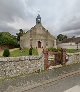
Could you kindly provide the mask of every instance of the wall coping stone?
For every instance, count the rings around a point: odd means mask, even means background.
[[[41,56],[22,56],[18,57],[4,57],[0,58],[0,62],[8,62],[6,61],[11,62],[17,62],[27,60],[37,60],[41,59]]]

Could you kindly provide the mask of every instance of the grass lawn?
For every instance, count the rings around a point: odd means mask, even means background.
[[[80,52],[80,48],[79,50],[73,49],[67,49],[67,53],[73,53]]]
[[[27,48],[22,50],[17,49],[19,50],[15,50],[10,52],[10,57],[14,57],[23,56],[28,56],[29,54],[29,49]],[[37,49],[33,49],[32,51],[32,55],[38,55]]]

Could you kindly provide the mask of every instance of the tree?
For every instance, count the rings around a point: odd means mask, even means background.
[[[32,55],[32,50],[33,50],[32,46],[29,50],[29,55]]]
[[[61,41],[68,38],[66,37],[68,36],[61,34],[59,34],[57,37],[58,40]]]
[[[8,32],[0,32],[0,45],[3,45],[1,46],[5,45],[9,46],[16,47],[18,46],[17,39],[16,37],[12,35]]]
[[[17,41],[20,41],[20,38],[23,34],[23,30],[21,29],[20,28],[19,33],[16,33],[17,37]]]

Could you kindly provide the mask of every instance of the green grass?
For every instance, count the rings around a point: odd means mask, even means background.
[[[10,57],[14,57],[23,56],[28,56],[29,54],[29,49],[27,47],[26,49],[20,50],[15,50],[10,52]],[[32,55],[38,55],[37,49],[33,49],[32,51]]]
[[[73,53],[80,52],[80,48],[79,50],[73,49],[67,49],[67,53]]]
[[[37,49],[34,48],[32,51],[32,55],[38,55],[38,53]]]

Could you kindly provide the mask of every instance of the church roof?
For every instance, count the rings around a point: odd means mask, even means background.
[[[47,33],[55,39],[57,39],[52,35],[51,35],[49,31],[44,27],[43,26],[42,24],[36,24],[35,26],[30,29],[30,31],[39,27],[43,28],[41,29],[43,30],[47,32],[49,32]]]

